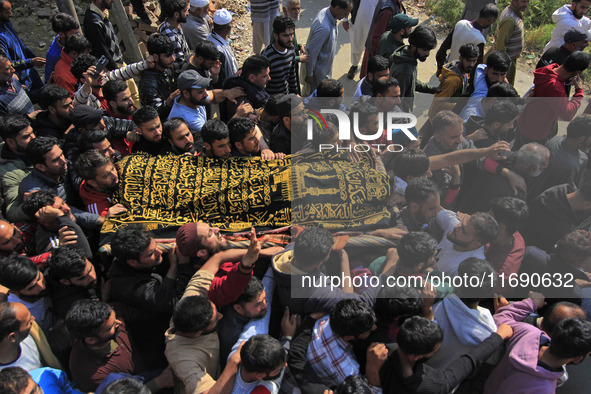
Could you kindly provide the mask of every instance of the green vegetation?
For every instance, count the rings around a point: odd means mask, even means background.
[[[444,23],[451,29],[459,21],[463,11],[464,7],[464,2],[461,0],[426,0],[426,9]]]

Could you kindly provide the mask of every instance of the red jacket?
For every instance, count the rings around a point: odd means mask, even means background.
[[[62,50],[61,56],[59,60],[56,64],[53,75],[53,82],[57,85],[62,87],[68,90],[72,96],[75,94],[78,81],[71,72],[71,65],[74,59],[73,59]]]
[[[105,193],[97,191],[93,189],[89,186],[85,180],[81,184],[79,193],[85,206],[86,211],[92,213],[102,216],[106,216],[108,210],[111,206],[110,194]]]
[[[583,89],[576,89],[573,97],[569,101],[565,88],[565,81],[557,74],[555,69],[560,66],[556,63],[534,70],[534,91],[532,96],[527,103],[518,120],[519,133],[528,140],[537,141],[544,143],[555,127],[559,118],[566,121],[572,120],[580,106],[583,96]]]
[[[222,264],[211,284],[210,289],[207,297],[219,308],[232,303],[240,296],[245,289],[252,276],[252,270],[248,275],[239,270],[239,263],[226,262]]]

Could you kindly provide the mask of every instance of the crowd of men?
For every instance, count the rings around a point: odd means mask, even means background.
[[[502,11],[491,0],[467,1],[464,14],[436,52],[438,87],[417,80],[417,69],[439,45],[434,31],[407,15],[402,0],[333,0],[314,17],[306,45],[298,44],[295,35],[301,9],[301,0],[250,0],[254,54],[239,65],[230,43],[233,13],[223,8],[212,13],[209,0],[161,0],[159,30],[148,37],[146,60],[126,65],[109,13],[114,0],[90,0],[81,26],[69,14],[59,13],[50,19],[56,35],[45,57],[38,57],[20,40],[11,23],[12,4],[0,0],[0,176],[2,217],[0,227],[0,393],[146,393],[150,392],[219,393],[553,393],[566,383],[588,392],[591,348],[591,184],[588,155],[591,144],[591,109],[582,110],[584,95],[580,74],[591,64],[591,56],[584,51],[591,39],[591,20],[586,16],[591,0],[574,0],[555,11],[553,35],[533,73],[533,87],[521,98],[513,86],[525,32],[522,15],[528,12],[529,0],[512,0]],[[127,202],[113,199],[120,182],[117,163],[131,155],[204,157],[216,162],[280,160],[291,154],[317,154],[328,145],[351,161],[369,160],[375,165],[376,179],[386,179],[391,223],[365,235],[381,241],[371,247],[345,245],[345,240],[318,226],[298,227],[276,244],[252,229],[246,236],[248,248],[232,248],[226,236],[203,220],[179,227],[174,242],[161,240],[138,222],[120,228],[100,253],[102,224],[128,211]],[[343,84],[332,78],[340,19],[351,40],[351,67],[346,77],[361,76],[351,102],[345,100]],[[413,112],[415,91],[435,95],[421,128],[383,130],[383,114]],[[308,122],[309,112],[329,108],[347,112],[355,129],[353,140],[341,141],[339,118],[327,115],[325,122]],[[334,285],[333,278],[373,277],[377,285],[355,286],[353,279]],[[141,21],[151,22],[140,0],[130,1]],[[496,22],[492,47],[487,47],[487,36]],[[401,149],[375,149],[395,142]],[[311,127],[310,140],[301,137],[305,127]],[[561,132],[559,120],[569,122]]]

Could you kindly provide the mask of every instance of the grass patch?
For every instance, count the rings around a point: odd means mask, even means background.
[[[525,38],[525,45],[526,49],[532,51],[537,52],[541,54],[546,44],[550,41],[554,25],[555,24],[545,24],[547,25],[542,25],[532,30],[526,31]]]
[[[429,12],[434,15],[442,22],[446,24],[448,28],[453,28],[460,19],[464,8],[464,2],[461,0],[426,0],[426,7]]]

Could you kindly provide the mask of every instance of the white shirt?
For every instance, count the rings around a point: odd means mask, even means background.
[[[19,344],[21,353],[17,359],[13,363],[9,364],[0,364],[0,369],[11,367],[20,367],[29,372],[42,367],[40,354],[37,346],[34,340],[30,334]]]

